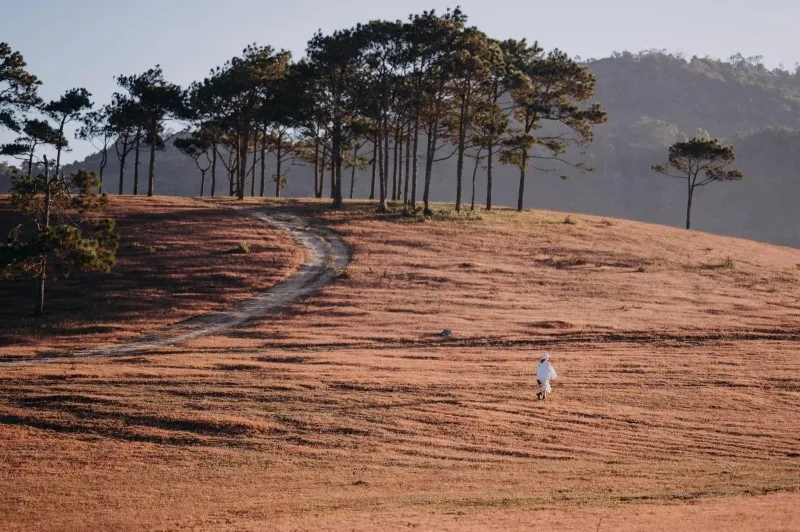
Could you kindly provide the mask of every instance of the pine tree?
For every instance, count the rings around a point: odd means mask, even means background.
[[[108,272],[115,264],[119,239],[116,233],[114,220],[96,216],[107,205],[107,196],[96,192],[99,182],[95,174],[80,170],[66,178],[50,171],[52,166],[44,156],[44,172],[36,176],[17,177],[12,183],[11,198],[12,207],[25,214],[25,221],[13,229],[9,235],[7,244],[0,246],[0,275],[7,278],[35,278],[37,287],[37,296],[34,314],[40,318],[44,309],[46,281],[50,278],[65,277],[75,270]]]
[[[686,230],[691,228],[691,213],[693,198],[696,189],[715,182],[721,182],[741,180],[744,176],[741,171],[728,167],[735,159],[734,147],[728,145],[724,145],[718,139],[694,138],[688,141],[675,143],[670,147],[668,163],[652,166],[653,170],[663,175],[680,179],[686,179],[687,185]]]
[[[0,42],[0,125],[15,132],[20,132],[22,122],[17,114],[40,105],[41,101],[37,93],[38,86],[42,84],[36,76],[29,73],[26,69],[26,63],[23,57],[19,52],[15,51],[5,42]]]

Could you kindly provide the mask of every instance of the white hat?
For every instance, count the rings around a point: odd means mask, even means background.
[[[545,361],[549,359],[549,355],[546,353],[544,353],[541,358],[541,361]]]

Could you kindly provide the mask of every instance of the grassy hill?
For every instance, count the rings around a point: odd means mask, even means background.
[[[376,215],[370,204],[349,202],[344,211],[329,211],[322,203],[282,201],[247,206],[300,215],[341,234],[352,251],[352,263],[315,296],[241,328],[140,354],[108,359],[77,359],[41,366],[4,367],[0,375],[0,509],[11,528],[231,528],[407,528],[409,524],[438,529],[525,528],[544,519],[556,530],[610,523],[617,529],[641,529],[681,519],[741,528],[796,528],[800,523],[797,448],[800,360],[800,250],[637,222],[549,211],[511,212],[458,216],[441,204],[430,221]],[[175,210],[174,200],[137,201],[126,197],[113,207],[131,232],[153,223],[134,216],[144,208],[174,212],[154,230],[136,233],[142,246],[180,237],[182,249],[203,251],[155,259],[166,268],[128,268],[132,286],[148,286],[154,278],[201,274],[210,259],[220,261],[242,219],[210,209]],[[168,303],[153,294],[142,299],[137,313],[88,315],[84,323],[66,320],[63,331],[50,330],[44,346],[98,323],[128,329]],[[551,402],[535,402],[535,367],[543,351],[549,352],[560,376]],[[250,280],[255,267],[265,267],[266,280],[277,272],[259,255],[240,255],[238,266]],[[200,299],[173,297],[168,304],[176,319],[200,304]],[[89,300],[101,301],[115,285],[96,281],[83,286]],[[52,311],[54,320],[70,316],[72,302]],[[452,339],[438,335],[443,328],[453,329]],[[199,216],[221,217],[207,224]]]
[[[81,350],[122,340],[220,308],[225,308],[279,282],[303,259],[292,251],[291,237],[283,233],[270,230],[263,223],[240,216],[232,216],[231,210],[183,198],[166,198],[127,197],[113,199],[107,213],[116,220],[121,240],[117,256],[118,262],[110,274],[79,273],[48,283],[44,320],[41,324],[32,318],[34,281],[8,281],[0,279],[0,298],[5,304],[0,307],[0,359],[11,356],[28,356],[41,351],[53,352]],[[0,196],[0,234],[6,234],[15,224],[18,215],[10,209],[8,197]],[[247,254],[235,253],[241,242],[250,246]]]

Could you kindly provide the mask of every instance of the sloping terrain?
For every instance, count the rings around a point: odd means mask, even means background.
[[[290,235],[232,210],[181,198],[126,197],[112,199],[107,214],[116,220],[121,239],[117,264],[110,274],[75,274],[48,284],[44,318],[40,324],[31,317],[34,302],[35,286],[33,281],[0,281],[0,324],[0,358],[47,352],[77,351],[129,338],[215,310],[222,309],[270,287],[293,272],[303,259],[303,251],[296,248]],[[7,197],[0,197],[0,234],[3,238],[16,223],[17,214],[10,210]],[[249,247],[244,254],[240,244]]]
[[[303,214],[340,233],[353,252],[352,263],[317,295],[240,329],[131,357],[72,361],[39,367],[5,367],[0,374],[0,504],[6,528],[397,529],[529,529],[540,522],[553,529],[717,528],[791,530],[800,526],[800,415],[800,251],[640,223],[547,212],[458,215],[442,210],[430,221],[376,215],[372,206],[352,203],[343,213],[331,212],[318,203],[265,203],[266,212]],[[549,352],[561,377],[549,402],[535,402],[535,366],[543,351]],[[443,328],[453,329],[452,339],[438,335]]]

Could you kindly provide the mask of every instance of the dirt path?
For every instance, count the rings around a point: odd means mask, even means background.
[[[63,360],[123,356],[145,353],[161,347],[177,345],[195,338],[213,335],[221,331],[237,327],[256,317],[261,317],[293,303],[313,293],[323,287],[337,275],[337,271],[347,266],[350,260],[350,253],[346,245],[336,233],[312,225],[307,218],[283,213],[271,214],[259,211],[242,210],[246,214],[262,220],[277,229],[288,231],[298,245],[305,249],[306,261],[296,273],[283,282],[252,298],[239,303],[224,311],[202,315],[120,344],[108,345],[78,352],[39,357],[27,360],[0,362],[0,366],[36,365]]]

